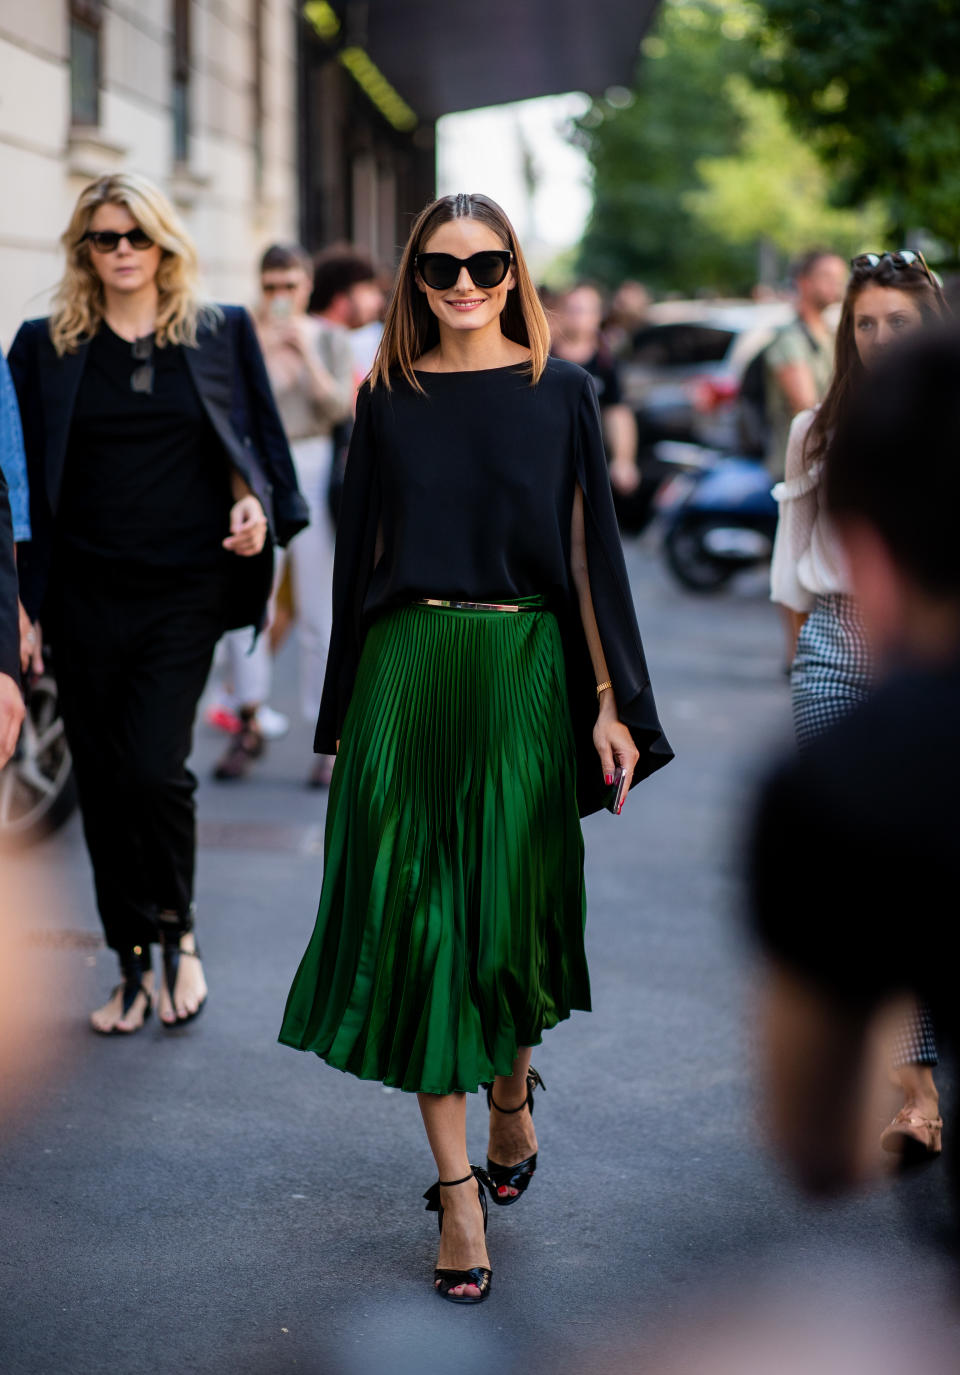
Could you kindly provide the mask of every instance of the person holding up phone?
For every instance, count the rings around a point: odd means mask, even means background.
[[[261,302],[254,321],[276,402],[290,444],[300,488],[308,503],[310,522],[288,552],[298,632],[301,706],[304,720],[314,724],[319,709],[330,629],[333,552],[333,525],[326,501],[333,459],[333,428],[352,413],[355,387],[352,353],[346,330],[312,318],[306,313],[313,283],[313,263],[304,249],[296,244],[273,244],[264,252],[260,265]],[[241,726],[213,770],[219,781],[243,779],[264,750],[264,734],[257,712],[268,701],[271,683],[271,656],[264,636],[250,653],[249,636],[233,631],[227,638],[230,677]],[[333,761],[321,756],[306,779],[311,786],[326,786]]]
[[[585,895],[580,817],[608,801],[617,767],[625,773],[623,792],[673,757],[657,718],[612,503],[594,384],[583,368],[548,356],[548,327],[515,233],[501,207],[484,195],[439,198],[417,217],[403,255],[373,373],[361,389],[345,477],[334,572],[334,622],[315,748],[337,752],[327,813],[323,883],[316,926],[288,999],[280,1040],[356,1075],[416,1093],[439,1178],[424,1197],[442,1227],[435,1290],[450,1301],[473,1304],[488,1297],[491,1277],[485,1242],[486,1189],[495,1205],[511,1205],[527,1190],[537,1162],[531,1051],[546,1030],[591,1003],[584,945]],[[486,1086],[490,1112],[487,1169],[468,1164],[464,1096]]]

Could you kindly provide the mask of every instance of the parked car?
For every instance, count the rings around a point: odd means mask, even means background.
[[[744,371],[752,358],[771,341],[777,329],[794,317],[792,307],[786,302],[714,301],[666,301],[651,307],[648,324],[634,337],[632,353],[622,361],[620,375],[624,398],[637,415],[641,454],[661,439],[694,442],[712,449],[735,453],[738,449],[737,398]]]

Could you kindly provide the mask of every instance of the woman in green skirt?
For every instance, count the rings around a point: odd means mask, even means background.
[[[404,252],[375,366],[360,394],[343,491],[334,570],[334,620],[315,748],[337,756],[328,803],[323,884],[316,927],[289,994],[280,1040],[358,1076],[417,1093],[439,1180],[424,1196],[442,1225],[435,1288],[453,1302],[480,1302],[490,1293],[485,1189],[501,1207],[521,1197],[536,1167],[531,1050],[545,1030],[591,1002],[584,948],[585,900],[580,816],[605,804],[619,807],[628,788],[673,757],[657,719],[613,510],[594,386],[582,368],[548,357],[548,326],[511,224],[495,202],[476,194],[443,197],[419,214]],[[469,1165],[464,1096],[484,1084],[491,1109],[487,1170]]]

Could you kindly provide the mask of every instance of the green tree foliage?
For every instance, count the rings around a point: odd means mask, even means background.
[[[735,153],[721,157],[700,159],[696,166],[704,188],[686,193],[685,206],[709,228],[734,243],[755,244],[764,240],[787,258],[812,245],[826,245],[847,256],[886,242],[887,228],[883,211],[875,204],[864,210],[838,209],[829,204],[830,182],[826,169],[812,148],[798,137],[787,120],[782,97],[774,92],[757,90],[742,76],[728,79],[726,94],[742,119],[742,130]]]
[[[594,168],[594,210],[581,246],[579,272],[609,285],[633,276],[657,288],[692,292],[702,287],[743,291],[754,281],[756,255],[751,245],[731,239],[722,228],[708,226],[686,203],[686,194],[701,187],[696,166],[701,159],[727,156],[736,149],[744,122],[727,91],[728,78],[746,74],[756,55],[749,39],[750,9],[736,0],[666,0],[654,31],[644,44],[633,95],[613,93],[614,100],[597,101],[578,123],[576,137],[586,148]]]
[[[762,56],[755,70],[760,81],[784,94],[794,127],[806,134],[837,176],[837,203],[855,206],[876,195],[883,199],[900,236],[909,228],[923,228],[952,245],[960,244],[960,0],[830,0],[830,4],[802,0],[761,0],[764,17],[760,35]]]

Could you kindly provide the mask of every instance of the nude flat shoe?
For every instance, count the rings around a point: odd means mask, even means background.
[[[917,1163],[936,1158],[942,1152],[942,1117],[928,1118],[911,1109],[903,1108],[883,1132],[880,1139],[881,1148],[890,1153],[900,1155],[906,1164]]]

